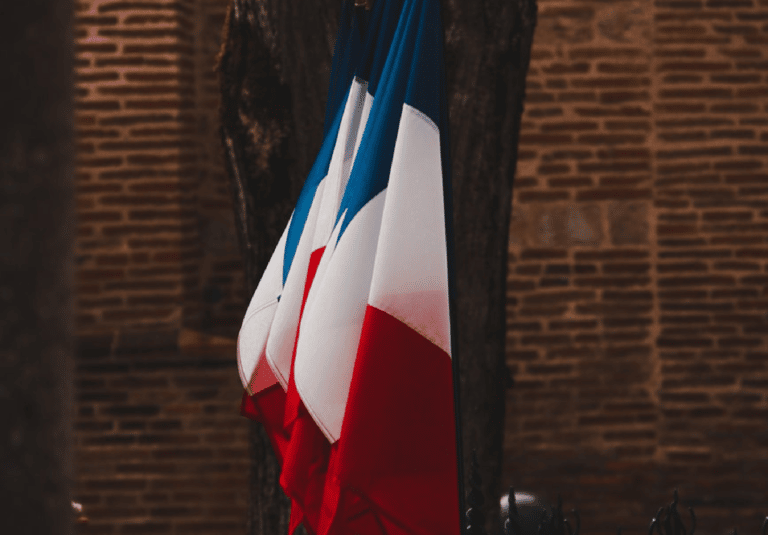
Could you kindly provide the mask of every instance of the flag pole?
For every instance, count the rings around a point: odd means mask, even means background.
[[[441,66],[442,76],[440,88],[443,105],[441,123],[446,126],[440,129],[441,135],[441,162],[444,170],[443,177],[444,204],[447,258],[448,289],[453,391],[455,424],[455,437],[457,458],[459,519],[460,535],[464,534],[466,530],[463,449],[463,437],[461,421],[460,382],[460,373],[458,345],[458,327],[456,285],[454,219],[449,139],[449,106],[447,86],[447,78],[445,70],[445,4],[442,0],[438,0],[440,4],[440,11],[442,38],[441,42],[443,61]]]

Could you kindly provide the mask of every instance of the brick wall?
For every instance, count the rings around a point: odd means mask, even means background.
[[[74,498],[82,504],[89,523],[80,525],[79,533],[173,533],[243,534],[247,504],[247,424],[238,411],[241,388],[234,360],[234,340],[244,312],[243,278],[218,135],[218,88],[214,68],[227,2],[218,0],[132,2],[93,0],[76,4],[77,98],[78,259],[76,464],[78,475]]]
[[[170,351],[128,350],[109,354],[109,347],[91,342],[80,347],[77,366],[76,465],[78,473],[75,500],[82,504],[88,523],[79,525],[78,534],[185,534],[189,533],[241,535],[245,530],[248,489],[247,427],[238,410],[240,382],[232,361],[232,343],[205,350]]]
[[[768,511],[768,463],[763,452],[768,440],[768,148],[768,38],[768,1],[574,1],[539,0],[539,23],[535,37],[514,199],[508,287],[508,363],[516,372],[517,385],[508,396],[505,481],[554,498],[561,490],[568,505],[580,508],[585,532],[610,533],[618,526],[638,534],[677,486],[684,504],[696,506],[700,533],[723,533],[733,528],[755,532]]]
[[[83,333],[192,328],[231,336],[237,333],[242,310],[242,276],[218,134],[218,87],[214,67],[227,2],[216,0],[137,2],[93,0],[77,4],[77,87],[79,240],[78,245],[78,330]]]
[[[197,156],[195,152],[194,80],[191,9],[181,2],[89,2],[78,3],[77,86],[79,240],[78,245],[78,325],[81,330],[115,330],[136,327],[162,328],[181,325],[185,294],[197,286],[195,264],[200,255],[195,206]]]
[[[625,533],[639,533],[677,485],[683,504],[697,507],[700,534],[722,534],[734,527],[753,533],[768,510],[768,463],[762,452],[768,444],[768,292],[768,2],[764,0],[676,0],[662,1],[540,0],[514,198],[508,289],[508,361],[517,381],[508,398],[505,481],[554,500],[556,492],[582,511],[584,533],[606,535],[622,524]],[[218,87],[213,69],[227,0],[147,1],[90,0],[77,3],[78,260],[77,451],[77,496],[90,520],[81,533],[243,533],[247,496],[247,424],[238,414],[240,388],[232,345],[247,305],[218,133]]]

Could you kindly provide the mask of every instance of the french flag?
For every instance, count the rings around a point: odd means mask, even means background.
[[[443,79],[442,35],[439,0],[377,0],[370,14],[345,4],[336,47],[326,119],[325,139],[287,227],[249,305],[238,338],[238,364],[245,391],[241,412],[264,423],[282,467],[280,484],[292,501],[290,534],[300,522],[313,534],[458,534],[458,484],[452,378],[446,216],[451,194],[447,152],[447,118]]]

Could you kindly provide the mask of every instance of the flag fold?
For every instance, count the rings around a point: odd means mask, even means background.
[[[244,391],[240,414],[263,423],[282,468],[280,483],[292,502],[290,535],[301,522],[311,535],[458,534],[458,483],[452,373],[446,218],[446,199],[451,199],[447,155],[447,124],[439,0],[377,0],[371,13],[344,3],[334,56],[323,143],[288,224],[248,306],[238,338],[238,364]]]

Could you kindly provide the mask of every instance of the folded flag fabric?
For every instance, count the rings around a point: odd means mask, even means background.
[[[238,338],[238,364],[245,391],[241,413],[263,422],[282,467],[280,484],[292,501],[290,534],[300,522],[314,535],[452,534],[459,533],[456,452],[452,381],[446,217],[450,188],[439,0],[376,0],[372,13],[353,12],[346,2],[337,39],[323,144],[285,231],[250,302]]]

